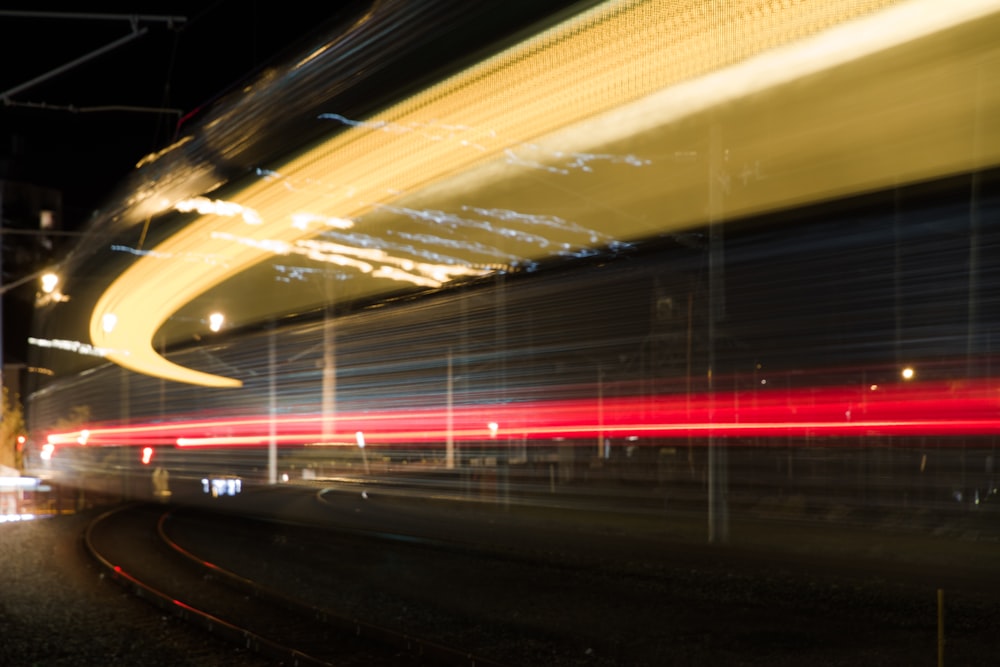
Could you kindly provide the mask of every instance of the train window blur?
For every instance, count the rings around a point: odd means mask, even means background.
[[[225,476],[221,477],[204,478],[201,481],[203,493],[210,495],[214,498],[225,496],[234,496],[240,494],[242,488],[242,482],[238,477]]]
[[[508,628],[519,651],[534,651],[534,631],[570,646],[566,663],[610,665],[633,649],[678,661],[711,649],[732,663],[745,642],[767,661],[782,651],[836,660],[866,613],[879,648],[934,625],[925,583],[949,578],[977,596],[997,580],[1000,278],[1000,0],[600,1],[527,2],[425,0],[354,3],[348,20],[300,43],[293,54],[185,119],[174,141],[141,159],[59,267],[58,297],[37,297],[22,384],[26,420],[22,477],[0,479],[0,509],[19,517],[27,506],[137,508],[161,529],[169,521],[225,517],[235,539],[205,540],[237,548],[241,567],[282,572],[331,604],[355,606],[341,590],[357,585],[357,599],[419,635],[421,603],[468,618],[470,633],[447,621],[426,622],[457,636]],[[980,629],[997,604],[975,596],[954,626],[982,646],[995,639]],[[298,577],[286,557],[307,559],[313,574]],[[472,582],[499,585],[481,596]]]
[[[943,10],[938,2],[775,3],[767,12],[741,13],[735,3],[581,3],[496,37],[488,49],[454,52],[454,67],[421,73],[419,91],[406,79],[426,45],[404,39],[385,67],[373,75],[346,41],[336,39],[219,103],[175,147],[149,157],[67,263],[66,300],[38,308],[31,366],[51,371],[30,377],[28,465],[42,477],[143,497],[152,493],[149,475],[133,448],[151,447],[175,497],[187,487],[218,497],[261,485],[398,477],[419,493],[428,486],[498,502],[546,502],[569,492],[709,518],[711,540],[728,540],[728,521],[782,511],[800,518],[979,509],[997,504],[995,374],[1000,285],[1000,46],[1000,6],[985,0]],[[385,29],[409,37],[415,26],[380,9],[358,31]],[[368,86],[398,84],[374,106],[359,102]],[[135,241],[153,220],[151,238],[142,248]],[[222,479],[203,477],[212,469],[234,472]]]

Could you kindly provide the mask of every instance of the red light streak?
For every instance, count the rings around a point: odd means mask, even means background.
[[[323,443],[324,430],[335,433],[325,444],[356,448],[356,433],[363,433],[367,444],[384,445],[441,443],[450,436],[455,441],[485,442],[497,438],[548,440],[558,438],[653,438],[770,436],[779,437],[829,436],[986,435],[1000,433],[1000,390],[988,381],[946,383],[906,383],[879,387],[878,391],[860,391],[855,387],[830,387],[790,390],[766,390],[690,395],[678,394],[522,402],[456,407],[449,412],[446,407],[387,411],[344,412],[329,417],[317,414],[216,419],[200,419],[119,427],[91,428],[83,446],[127,445],[143,446],[170,445],[186,448],[209,447],[258,447],[274,442],[280,446]],[[48,442],[61,446],[77,446],[80,431],[51,434]]]

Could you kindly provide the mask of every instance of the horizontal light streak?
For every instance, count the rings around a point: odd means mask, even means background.
[[[35,489],[40,485],[40,481],[38,477],[12,476],[0,476],[0,490],[19,489]]]
[[[89,356],[106,357],[111,351],[106,349],[95,347],[87,343],[79,341],[59,339],[48,339],[32,337],[28,337],[28,343],[31,345],[44,348],[51,348],[63,350],[83,355]]]
[[[980,382],[880,385],[877,391],[852,387],[745,391],[711,394],[510,402],[501,404],[386,411],[345,412],[334,415],[292,415],[177,421],[159,424],[88,429],[86,439],[77,431],[50,434],[47,442],[59,446],[75,446],[82,440],[89,446],[110,445],[204,447],[323,444],[346,447],[355,446],[359,431],[370,445],[443,443],[447,439],[463,442],[606,438],[750,437],[966,435],[1000,435],[1000,389],[986,381]]]

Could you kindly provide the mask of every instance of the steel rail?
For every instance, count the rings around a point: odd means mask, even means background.
[[[467,652],[422,638],[351,618],[334,610],[307,604],[204,559],[184,548],[168,534],[168,524],[175,514],[167,508],[156,520],[156,534],[162,544],[194,568],[202,581],[212,581],[271,608],[284,610],[297,617],[310,618],[321,626],[370,645],[381,646],[418,660],[422,664],[477,667],[503,667],[501,663],[485,659]],[[88,550],[112,579],[139,597],[148,601],[160,608],[260,654],[283,660],[291,660],[292,664],[323,666],[337,664],[303,649],[264,635],[198,606],[184,601],[146,581],[102,553],[94,537],[95,527],[115,514],[138,507],[132,504],[105,512],[88,525],[85,541]]]
[[[110,561],[96,545],[93,535],[96,526],[113,515],[132,509],[132,504],[112,509],[100,515],[88,524],[84,537],[85,547],[111,579],[136,596],[181,619],[202,627],[210,632],[261,654],[281,659],[292,658],[295,665],[329,667],[331,663],[310,656],[295,649],[273,641],[249,630],[182,601],[133,575],[120,565]]]

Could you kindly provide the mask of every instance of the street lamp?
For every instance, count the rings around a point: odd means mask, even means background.
[[[37,278],[42,278],[42,288],[44,292],[49,293],[53,291],[59,280],[57,275],[49,269],[34,272],[0,287],[0,296],[11,290],[31,281]],[[52,288],[46,291],[46,284],[51,284]]]
[[[70,300],[58,288],[60,280],[59,275],[49,270],[42,273],[40,277],[41,289],[41,294],[37,295],[36,302],[36,308],[40,307],[53,303],[60,303]]]
[[[50,271],[46,271],[40,278],[42,291],[46,294],[52,294],[55,290],[59,282],[59,279],[58,275]]]
[[[57,275],[49,269],[45,269],[31,273],[16,280],[6,285],[0,286],[0,386],[6,386],[3,373],[5,361],[3,351],[4,342],[3,333],[3,308],[2,297],[9,291],[27,283],[35,279],[41,278],[42,282],[42,291],[48,294],[58,294],[55,290],[59,280]],[[59,300],[64,300],[59,294]]]

